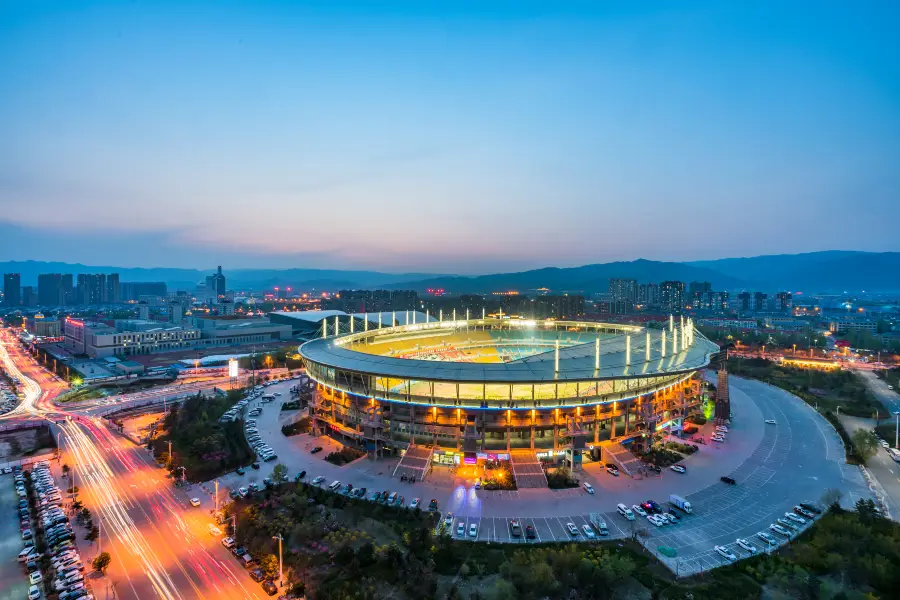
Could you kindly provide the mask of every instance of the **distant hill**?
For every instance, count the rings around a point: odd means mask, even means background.
[[[416,273],[394,274],[372,271],[350,271],[315,269],[224,269],[229,289],[257,291],[281,286],[307,290],[372,289],[376,288],[425,290],[429,288],[442,288],[452,293],[485,293],[510,290],[524,292],[546,287],[557,293],[571,292],[588,294],[607,291],[609,277],[632,277],[643,283],[670,280],[711,282],[715,290],[750,290],[773,291],[778,289],[808,292],[900,292],[900,252],[878,253],[847,251],[827,251],[792,255],[776,255],[687,262],[664,262],[641,259],[633,261],[595,264],[569,268],[549,267],[526,271],[469,277]],[[128,268],[34,261],[0,262],[0,273],[21,272],[23,285],[36,285],[38,273],[119,273],[121,281],[164,281],[173,289],[191,289],[213,270],[166,268]]]
[[[607,291],[609,278],[621,277],[634,278],[641,282],[659,282],[667,280],[694,281],[709,281],[718,289],[728,289],[742,286],[744,282],[722,273],[703,267],[694,266],[682,263],[662,262],[640,259],[633,261],[596,264],[570,268],[545,268],[521,272],[471,277],[438,277],[386,286],[391,289],[405,287],[421,291],[430,288],[442,288],[452,293],[485,293],[510,290],[524,292],[544,287],[558,293],[565,292],[588,294]]]
[[[879,253],[846,251],[826,251],[803,254],[761,256],[745,258],[732,258],[686,263],[694,266],[714,270],[744,281],[751,287],[779,288],[787,290],[814,292],[858,292],[862,291],[893,292],[900,291],[900,253],[895,252]]]

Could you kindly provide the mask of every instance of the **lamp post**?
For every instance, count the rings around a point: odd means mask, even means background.
[[[900,447],[900,410],[894,413],[896,418],[895,433],[895,443],[894,447],[896,448]]]
[[[214,483],[215,483],[215,513],[218,513],[218,507],[219,509],[218,500],[218,493],[219,483],[217,478]]]
[[[278,536],[273,536],[273,539],[277,539],[279,542],[279,588],[283,587],[282,574],[282,544],[283,538],[281,534],[276,535]]]

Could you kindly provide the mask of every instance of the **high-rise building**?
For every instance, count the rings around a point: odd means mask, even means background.
[[[712,293],[712,286],[710,282],[702,282],[694,281],[689,284],[689,298],[691,305],[694,309],[707,308],[704,304],[708,293]]]
[[[4,305],[8,307],[17,307],[21,305],[21,279],[19,273],[6,273],[4,276],[3,288],[4,294]]]
[[[223,298],[226,293],[226,279],[222,272],[222,267],[218,266],[217,272],[214,276],[214,287],[217,298]]]
[[[648,283],[646,284],[640,284],[638,291],[638,302],[644,305],[655,306],[659,305],[659,286],[654,283]]]
[[[79,304],[87,304],[85,305],[100,304],[106,302],[107,293],[106,274],[79,274],[77,277],[77,300]]]
[[[749,312],[751,309],[751,296],[750,292],[745,291],[738,294],[738,307],[741,312]]]
[[[638,285],[636,279],[616,278],[609,278],[609,293],[614,301],[624,300],[632,302],[636,302],[638,298]]]
[[[754,309],[757,311],[763,311],[767,310],[767,302],[768,294],[761,292],[755,292],[754,297]]]
[[[659,287],[660,303],[665,310],[674,312],[683,310],[685,306],[684,298],[685,286],[684,282],[678,281],[663,281]]]
[[[22,286],[22,305],[26,307],[36,307],[38,304],[38,296],[36,288],[33,286]]]
[[[63,292],[63,303],[68,305],[76,303],[75,287],[73,281],[73,276],[70,272],[62,275],[61,287]]]
[[[38,274],[38,302],[41,306],[48,307],[61,306],[66,304],[66,293],[63,287],[63,274],[56,273],[54,274]]]
[[[775,297],[775,310],[780,311],[787,312],[791,311],[792,307],[792,293],[783,291],[777,293]]]
[[[106,286],[106,295],[105,302],[118,304],[117,303],[121,302],[120,286],[118,273],[114,273],[107,275]]]

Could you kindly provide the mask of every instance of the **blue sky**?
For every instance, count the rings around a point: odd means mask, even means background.
[[[477,273],[633,259],[684,260],[829,249],[900,250],[900,10],[896,2],[680,2],[676,3],[380,2],[43,2],[4,0],[0,13],[0,260],[35,259],[134,266],[315,267]]]

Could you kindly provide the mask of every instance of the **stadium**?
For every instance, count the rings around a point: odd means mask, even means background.
[[[298,349],[307,371],[316,384],[309,406],[314,433],[328,436],[378,455],[404,453],[417,447],[426,470],[432,464],[473,464],[480,459],[508,460],[511,453],[538,461],[549,456],[561,459],[572,469],[580,468],[585,451],[597,459],[601,447],[614,454],[622,444],[647,444],[648,433],[680,429],[684,417],[701,409],[702,387],[699,374],[719,348],[696,331],[691,320],[669,318],[668,326],[661,329],[583,321],[525,320],[502,316],[417,321],[408,311],[403,319],[347,315],[323,319],[319,338],[304,343]]]

